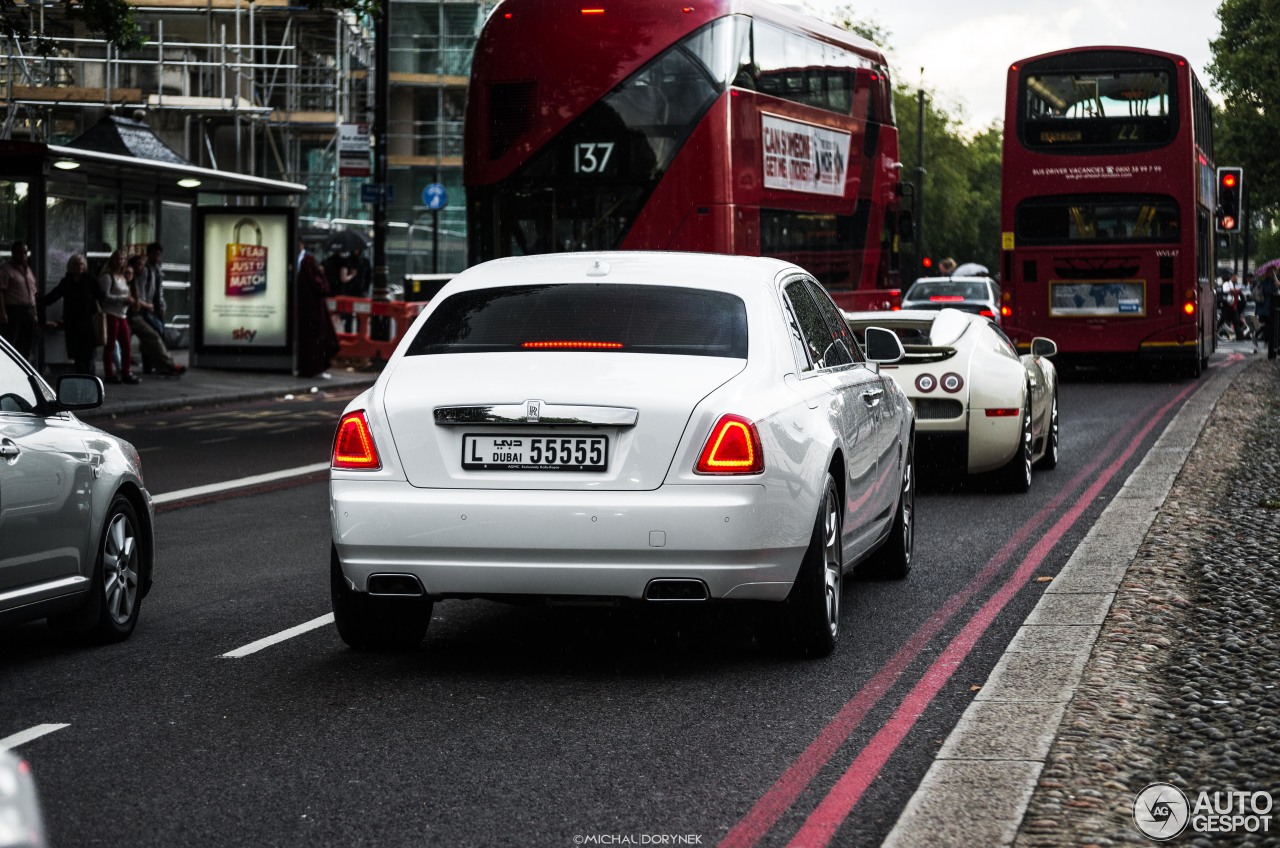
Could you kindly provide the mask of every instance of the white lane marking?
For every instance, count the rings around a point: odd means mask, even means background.
[[[185,489],[153,496],[153,502],[158,505],[225,492],[236,489],[249,487],[311,474],[330,469],[330,463],[324,462],[228,481]]]
[[[220,656],[224,658],[238,658],[243,657],[307,632],[334,622],[334,616],[332,612],[323,616],[256,641]]]
[[[0,751],[12,749],[38,738],[70,726],[69,724],[41,724],[4,738],[0,740]]]

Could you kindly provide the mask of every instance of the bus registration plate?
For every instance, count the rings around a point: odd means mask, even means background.
[[[608,438],[604,436],[565,436],[510,434],[482,435],[468,434],[463,436],[462,466],[464,470],[539,471],[578,471],[597,472],[607,470]]]

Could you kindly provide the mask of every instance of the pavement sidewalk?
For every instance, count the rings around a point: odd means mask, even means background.
[[[374,371],[361,371],[335,363],[328,372],[330,378],[294,376],[290,374],[259,371],[193,368],[180,377],[167,377],[139,374],[143,382],[136,385],[106,384],[104,405],[78,416],[90,422],[119,415],[282,397],[287,394],[299,395],[317,391],[351,390],[358,391],[372,384],[379,374]],[[175,363],[188,366],[189,350],[172,350]],[[101,362],[97,371],[101,377]]]

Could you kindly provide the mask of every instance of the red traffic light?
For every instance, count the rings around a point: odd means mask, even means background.
[[[929,257],[924,257],[921,262],[922,266],[927,269],[932,267],[933,263],[932,259]]]
[[[1237,179],[1235,173],[1227,172],[1222,175],[1222,185],[1227,188],[1234,188],[1237,183]]]

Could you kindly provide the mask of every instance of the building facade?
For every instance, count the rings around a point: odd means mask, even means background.
[[[298,200],[301,233],[320,251],[330,231],[355,228],[371,236],[371,207],[362,201],[361,187],[368,177],[339,176],[338,141],[342,125],[372,123],[374,34],[369,21],[348,13],[312,10],[277,0],[129,0],[148,43],[138,50],[124,53],[89,35],[63,13],[61,4],[17,3],[34,37],[22,42],[6,38],[0,60],[0,140],[66,144],[110,112],[146,123],[170,148],[199,166],[307,185],[310,190]],[[461,270],[465,262],[465,211],[461,175],[462,117],[472,50],[483,22],[496,3],[488,0],[391,0],[389,165],[390,205],[389,275],[393,283],[406,273]],[[178,265],[191,234],[178,232],[184,216],[172,209],[165,228],[166,261]],[[446,186],[449,204],[435,216],[426,207],[422,192],[432,182]],[[440,257],[430,255],[437,218]],[[149,237],[160,236],[161,208]],[[0,231],[0,245],[15,237]],[[130,244],[144,238],[131,232]]]

